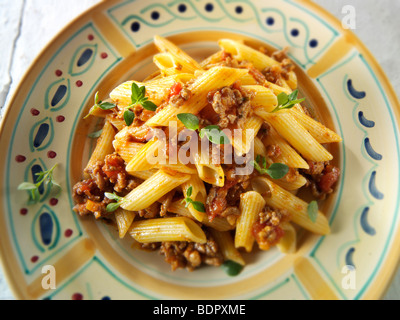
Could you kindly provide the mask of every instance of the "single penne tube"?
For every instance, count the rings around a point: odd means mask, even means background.
[[[110,98],[122,108],[131,105],[132,101],[131,99],[132,93],[132,83],[134,82],[140,87],[145,86],[146,90],[146,96],[149,100],[158,105],[168,96],[170,89],[176,82],[186,83],[194,78],[193,74],[185,73],[180,73],[178,74],[174,74],[166,77],[156,78],[145,82],[131,81],[127,81],[121,84],[113,90],[110,94]]]
[[[284,235],[277,244],[277,247],[282,253],[287,254],[291,254],[296,252],[297,240],[297,234],[296,230],[293,225],[289,222],[288,223],[284,223],[281,227],[284,231]]]
[[[298,174],[295,179],[287,181],[286,177],[277,180],[273,180],[273,182],[274,182],[281,187],[286,190],[291,191],[297,190],[304,186],[307,182],[307,179],[303,176],[299,174]]]
[[[286,81],[287,85],[293,90],[295,90],[297,88],[298,84],[297,76],[295,72],[289,72],[288,75],[288,79]]]
[[[292,168],[309,169],[309,165],[289,143],[279,135],[279,134],[271,125],[267,136],[262,139],[265,146],[275,145],[275,146],[279,147],[281,154],[273,161],[276,162],[282,163]]]
[[[124,120],[116,117],[114,114],[109,114],[108,116],[107,114],[106,120],[110,122],[116,129],[118,132],[122,130],[126,127],[126,124]]]
[[[208,103],[207,98],[208,93],[223,87],[231,85],[248,71],[244,70],[224,67],[215,67],[208,70],[195,79],[195,80],[189,87],[192,96],[181,106],[179,108],[169,105],[156,114],[146,122],[146,126],[167,126],[172,121],[178,121],[178,126],[181,122],[177,120],[177,114],[184,113],[198,114]]]
[[[161,169],[165,168],[166,169],[175,171],[188,174],[193,174],[191,175],[197,174],[197,170],[195,166],[189,165],[191,164],[186,165],[178,163],[179,164],[171,164],[168,163],[164,164],[159,164],[155,165],[155,168]]]
[[[186,182],[190,179],[190,175],[178,173],[174,171],[168,172],[163,170],[159,170],[153,175],[125,196],[124,200],[121,204],[121,208],[131,211],[138,211],[147,208],[163,196],[182,184]]]
[[[234,242],[236,248],[244,247],[247,252],[251,252],[255,240],[252,233],[252,229],[254,224],[257,220],[259,214],[266,203],[262,196],[257,192],[253,191],[249,191],[241,194],[240,199],[240,215],[237,221],[236,228],[235,238]]]
[[[202,61],[200,63],[201,68],[206,69],[211,65],[211,66],[215,66],[215,64],[220,63],[223,59],[223,52],[224,51],[220,50],[209,56]]]
[[[221,165],[212,163],[212,157],[205,152],[200,152],[194,155],[194,159],[195,165],[197,169],[198,175],[200,179],[209,184],[221,187],[224,186],[225,180],[225,176],[224,171]]]
[[[113,144],[112,143],[114,139],[115,135],[115,130],[110,122],[106,121],[103,127],[102,132],[100,136],[97,140],[95,148],[93,152],[85,169],[85,173],[87,170],[91,170],[98,161],[104,161],[105,157],[110,154],[114,152]]]
[[[144,83],[136,81],[128,81],[123,83],[114,89],[110,94],[110,98],[117,104],[118,108],[123,109],[131,105],[132,103],[132,84],[135,83],[140,87],[145,86],[146,90],[146,97],[151,101],[158,106],[167,96],[169,92],[170,87],[162,87],[154,88]]]
[[[187,197],[188,190],[191,188],[191,194],[190,198],[194,201],[204,204],[206,203],[207,193],[204,183],[198,175],[191,175],[191,179],[181,185],[182,191],[185,198]],[[193,217],[197,220],[201,222],[208,218],[206,213],[196,210],[192,204],[189,204],[188,209]]]
[[[246,119],[241,130],[234,130],[234,133],[232,137],[231,143],[234,148],[235,152],[239,155],[243,155],[248,153],[251,149],[253,143],[264,121],[263,119],[257,116],[252,116]]]
[[[280,93],[284,93],[288,95],[293,91],[289,88],[283,87],[268,81],[267,80],[264,84],[264,86],[268,88],[273,91],[273,92],[277,97]]]
[[[252,189],[263,195],[266,204],[274,208],[287,211],[290,216],[292,221],[298,225],[316,234],[325,235],[330,233],[330,229],[328,221],[322,212],[318,210],[317,217],[315,222],[311,221],[308,215],[308,203],[297,197],[290,192],[282,188],[266,177],[257,177],[251,180]]]
[[[194,75],[189,73],[179,73],[170,76],[166,76],[162,77],[162,76],[148,80],[145,84],[146,88],[148,88],[153,91],[160,87],[165,89],[169,89],[174,83],[179,82],[183,83],[184,84],[194,79]]]
[[[230,232],[229,231],[221,232],[211,228],[209,229],[208,229],[214,239],[217,243],[222,254],[225,260],[226,261],[230,260],[235,262],[243,266],[245,265],[245,262],[242,256],[235,246],[234,240]]]
[[[341,142],[342,138],[337,134],[333,131],[328,128],[321,123],[315,120],[303,112],[301,112],[296,109],[293,109],[289,111],[301,125],[313,136],[318,143],[323,144],[328,143]]]
[[[205,216],[201,222],[200,220],[201,223],[209,227],[219,231],[225,231],[232,230],[236,227],[235,226],[230,224],[227,220],[227,219],[222,217],[216,216],[211,222],[207,216]],[[197,220],[186,207],[183,200],[180,200],[172,202],[168,208],[168,212],[174,213],[178,215],[183,216]]]
[[[266,121],[276,129],[283,138],[287,141],[306,159],[311,161],[322,162],[332,160],[333,156],[319,143],[315,139],[295,118],[290,112],[282,111],[275,113],[269,113],[259,109],[254,112]]]
[[[259,155],[265,158],[266,158],[267,162],[272,164],[273,162],[274,161],[270,160],[267,154],[267,150],[266,147],[260,138],[256,137],[254,140],[254,154],[255,156]]]
[[[131,142],[124,139],[114,139],[113,144],[116,154],[117,152],[126,163],[129,163],[132,159],[145,145],[144,143]]]
[[[166,143],[160,140],[153,139],[145,144],[132,158],[128,163],[126,167],[126,171],[131,174],[136,171],[141,171],[148,170],[155,167],[158,164],[162,163],[166,163],[166,159],[165,155],[159,153],[159,151],[165,150],[164,145]]]
[[[238,81],[240,82],[242,86],[248,86],[257,85],[257,81],[255,79],[250,73],[246,73],[245,75],[241,77]]]
[[[184,217],[174,217],[170,218],[147,219],[139,221],[133,222],[131,227],[129,233],[134,239],[140,243],[147,243],[171,241],[185,241],[199,243],[203,244],[207,242],[206,235],[199,225],[191,219]]]
[[[233,40],[229,39],[222,39],[218,42],[221,49],[228,53],[232,55],[232,57],[236,59],[241,61],[246,60],[253,64],[254,67],[260,70],[264,70],[265,68],[270,67],[275,65],[279,65],[279,62],[257,50],[254,49],[238,41]]]
[[[243,88],[251,92],[251,103],[253,107],[257,108],[261,108],[268,112],[270,112],[276,108],[278,103],[277,97],[272,90],[269,89],[263,86],[257,85],[243,85]]]
[[[158,35],[154,36],[154,43],[160,52],[165,53],[170,53],[174,60],[179,61],[185,69],[190,69],[192,74],[196,69],[202,69],[199,63],[177,46],[173,43],[165,38]]]
[[[158,170],[159,169],[149,169],[151,170],[140,171],[136,171],[131,173],[132,176],[140,179],[144,181],[147,180],[153,176]]]
[[[115,212],[115,219],[117,224],[119,236],[121,239],[125,237],[126,234],[131,226],[131,225],[134,220],[136,214],[134,212],[125,210],[121,208],[118,208]]]
[[[264,87],[265,86],[273,91],[276,96],[277,96],[281,93],[284,93],[288,95],[293,92],[292,91],[292,90],[287,83],[283,80],[280,81],[283,83],[284,87],[278,85],[267,81],[264,83]],[[295,109],[300,112],[304,113],[304,111],[301,105],[296,103],[292,109],[294,110]]]
[[[189,64],[184,60],[169,53],[160,53],[153,56],[153,61],[160,70],[163,75],[169,76],[180,73],[194,73],[197,69],[192,66],[194,65]]]

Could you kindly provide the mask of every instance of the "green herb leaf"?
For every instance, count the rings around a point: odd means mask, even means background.
[[[288,95],[284,92],[280,93],[277,97],[278,101],[278,106],[272,111],[270,112],[274,113],[280,111],[280,110],[289,109],[293,107],[297,104],[302,102],[306,99],[297,99],[298,94],[298,90],[297,89]]]
[[[192,204],[195,210],[205,213],[206,212],[205,207],[203,203],[197,201],[193,201],[191,198],[193,192],[193,188],[191,185],[186,192],[186,197],[184,200],[186,203],[185,207],[188,208],[190,204]]]
[[[193,114],[189,113],[180,113],[182,114],[178,114],[177,117],[184,125],[187,129],[195,131],[195,130],[199,129],[199,120],[197,116]]]
[[[194,209],[200,212],[205,213],[206,211],[204,204],[200,202],[196,201],[192,201],[191,204],[193,205]]]
[[[33,190],[37,189],[37,186],[35,184],[27,182],[25,182],[21,183],[18,187],[18,190]]]
[[[237,276],[243,270],[243,266],[231,260],[227,260],[229,261],[225,261],[222,266],[226,273],[230,276]]]
[[[317,201],[314,200],[310,202],[307,208],[307,210],[308,216],[313,223],[315,223],[317,219],[318,213],[318,205]]]
[[[185,198],[185,200],[184,200],[186,203],[185,208],[188,208],[189,206],[193,201],[191,198]]]
[[[111,200],[120,201],[123,199],[123,198],[119,196],[114,193],[109,193],[107,192],[103,195],[106,195],[104,196]]]
[[[146,100],[146,101],[141,102],[142,107],[147,110],[152,111],[156,111],[157,107],[158,109],[157,105],[150,101]]]
[[[273,163],[266,171],[267,174],[273,179],[280,179],[284,177],[289,172],[289,168],[286,164],[278,163]]]
[[[157,107],[157,105],[150,101],[148,99],[145,95],[146,95],[146,90],[145,86],[143,86],[139,87],[135,82],[133,82],[131,92],[132,90],[131,99],[131,104],[129,108],[134,106],[138,104],[142,105],[143,108],[150,111],[156,111]]]
[[[112,103],[108,102],[104,102],[100,104],[99,103],[98,107],[103,110],[108,110],[116,107],[116,105]]]
[[[89,134],[88,135],[89,138],[94,138],[92,139],[99,138],[103,131],[103,129],[101,129],[101,130],[93,132]]]
[[[134,82],[133,81],[131,88],[131,98],[132,104],[144,98],[145,94],[143,94],[143,89],[139,89],[141,88]]]
[[[193,190],[193,188],[194,187],[190,186],[187,191],[187,197],[190,198],[192,194]]]
[[[120,207],[121,203],[117,202],[113,203],[111,203],[107,205],[106,210],[108,212],[113,212],[115,211]]]
[[[116,105],[112,103],[108,102],[102,102],[99,98],[99,94],[100,93],[96,92],[94,101],[95,103],[89,111],[89,113],[83,118],[85,119],[89,117],[89,116],[93,114],[93,112],[99,108],[100,108],[103,110],[108,110],[116,107]]]
[[[216,144],[229,144],[230,142],[229,138],[226,135],[219,127],[215,125],[211,125],[206,127],[201,130],[199,135],[202,139],[205,136],[207,136],[208,140],[213,143]]]
[[[44,183],[44,187],[51,190],[52,192],[56,191],[57,193],[61,193],[61,186],[53,181],[53,172],[57,165],[56,164],[49,170],[36,173],[35,183],[25,182],[21,183],[18,187],[18,190],[24,190],[29,192],[28,205],[32,205],[38,203],[40,199],[40,194],[39,189]]]
[[[104,194],[106,198],[116,201],[116,202],[108,204],[106,208],[107,212],[113,212],[118,209],[121,205],[122,203],[126,201],[123,197],[118,196],[117,194],[107,192]]]
[[[272,179],[280,179],[284,177],[289,172],[289,168],[286,164],[278,163],[274,163],[269,166],[269,168],[267,168],[267,163],[266,158],[259,155],[257,155],[256,160],[257,161],[252,161],[251,163],[258,172],[262,175],[268,174]]]
[[[127,109],[124,113],[123,118],[124,116],[124,120],[127,126],[130,126],[133,122],[135,118],[135,113],[129,109]]]

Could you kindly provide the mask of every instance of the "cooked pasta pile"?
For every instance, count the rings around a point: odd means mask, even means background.
[[[113,90],[107,100],[101,102],[97,94],[89,115],[104,118],[104,125],[94,150],[84,172],[85,178],[74,186],[75,211],[81,215],[93,215],[97,219],[109,219],[115,221],[120,237],[130,236],[145,249],[159,250],[173,269],[182,268],[193,270],[205,264],[217,266],[227,262],[242,266],[246,263],[241,253],[258,249],[267,250],[276,245],[284,254],[296,251],[296,235],[299,227],[321,235],[329,234],[329,225],[325,216],[318,208],[318,202],[331,193],[339,177],[340,170],[329,163],[334,158],[323,145],[342,141],[339,135],[312,118],[298,97],[297,80],[293,64],[282,51],[269,55],[265,49],[256,50],[238,41],[223,38],[218,42],[221,50],[199,63],[165,38],[156,35],[154,42],[160,52],[153,57],[158,71],[142,81],[127,81]],[[296,196],[298,190],[308,188],[315,200],[308,203]]]

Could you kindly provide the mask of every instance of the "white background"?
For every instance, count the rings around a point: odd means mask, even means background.
[[[2,49],[0,53],[0,111],[2,115],[5,107],[15,87],[33,60],[41,51],[46,44],[65,26],[78,15],[102,0],[0,0],[0,38],[2,42]],[[381,65],[398,95],[400,91],[400,64],[398,60],[400,49],[400,20],[397,16],[400,11],[400,0],[313,0],[318,4],[325,8],[341,20],[344,15],[341,9],[346,5],[351,5],[355,7],[357,16],[355,33],[366,45]],[[400,300],[400,272],[398,272],[386,294],[384,299]],[[4,275],[0,269],[0,300],[14,299]]]

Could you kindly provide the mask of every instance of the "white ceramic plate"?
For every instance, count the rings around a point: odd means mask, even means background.
[[[398,101],[387,79],[367,49],[348,31],[343,30],[340,23],[310,1],[280,0],[223,0],[133,1],[111,0],[100,4],[74,21],[40,55],[25,76],[8,108],[2,124],[0,142],[3,155],[0,160],[2,179],[0,248],[4,268],[16,297],[23,299],[339,299],[376,299],[381,297],[396,267],[399,255],[399,181]],[[274,250],[247,257],[249,264],[238,277],[229,277],[221,269],[207,267],[191,273],[184,270],[171,272],[160,256],[132,249],[130,241],[120,241],[113,230],[90,219],[80,219],[72,210],[73,203],[70,190],[79,177],[89,154],[91,140],[86,137],[96,124],[82,121],[83,115],[93,100],[94,93],[100,89],[105,95],[125,79],[142,79],[153,70],[152,55],[157,52],[151,42],[155,33],[169,38],[199,60],[216,50],[216,40],[225,37],[243,39],[253,45],[261,44],[278,49],[290,47],[290,57],[297,63],[301,90],[326,124],[336,130],[344,140],[334,153],[343,172],[336,191],[324,206],[333,233],[325,237],[307,235],[303,237],[295,254],[285,256]],[[43,189],[40,204],[26,207],[27,195],[16,188],[23,181],[31,181],[35,172],[51,168],[56,162],[55,180],[61,184],[64,191],[58,201],[49,197],[48,191]],[[51,265],[57,272],[56,290],[46,290],[42,285],[42,267]]]

